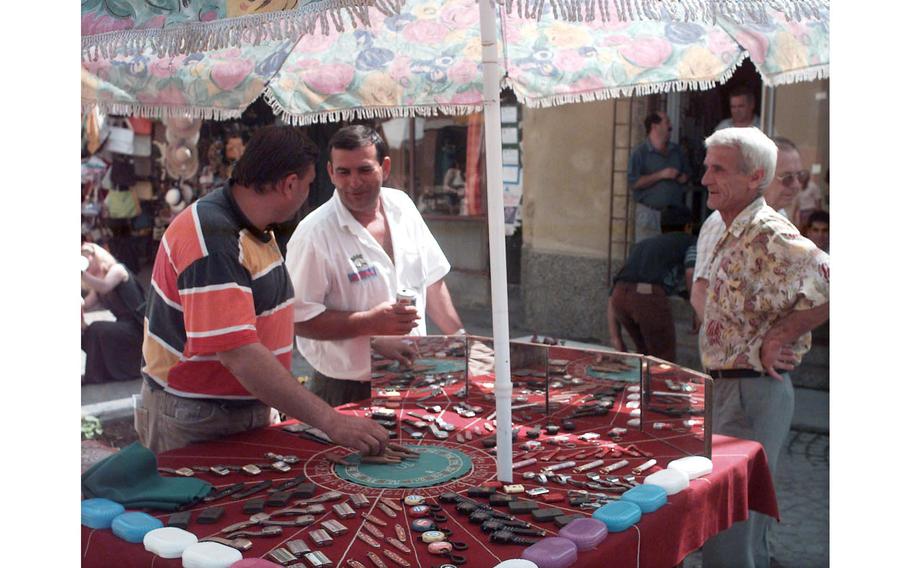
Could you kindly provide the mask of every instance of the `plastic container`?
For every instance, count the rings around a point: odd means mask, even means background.
[[[663,488],[656,485],[638,485],[622,494],[621,500],[635,503],[641,509],[642,513],[648,513],[656,511],[667,502],[667,493]]]
[[[163,527],[163,523],[158,519],[142,512],[126,512],[113,519],[111,526],[113,533],[120,538],[132,543],[141,543],[148,532]]]
[[[143,541],[145,549],[162,558],[180,558],[184,550],[189,546],[198,542],[196,535],[185,530],[175,527],[164,527],[152,530],[145,534]]]
[[[653,473],[645,478],[643,484],[648,485],[654,485],[663,488],[668,495],[673,495],[687,488],[689,484],[689,477],[685,472],[675,469],[666,469]]]
[[[222,544],[214,542],[200,542],[191,545],[184,550],[182,557],[182,566],[185,568],[230,568],[231,565],[242,559],[242,554],[238,550]]]
[[[567,568],[571,566],[576,562],[578,550],[573,541],[563,537],[548,537],[541,540],[527,548],[522,553],[521,558],[532,562],[540,568]]]
[[[593,517],[602,522],[607,526],[609,532],[620,532],[631,527],[641,519],[642,510],[635,502],[619,500],[610,503],[601,507],[594,512]]]
[[[125,508],[120,504],[108,499],[102,498],[93,498],[81,501],[81,524],[94,529],[106,529],[111,527],[113,519],[125,512]]]
[[[687,474],[690,480],[709,474],[713,471],[713,463],[710,459],[703,456],[689,456],[669,462],[668,468],[678,470]]]
[[[592,550],[606,538],[608,533],[608,528],[602,521],[592,518],[580,518],[572,521],[559,531],[559,536],[570,539],[574,543],[579,551],[585,551]]]
[[[521,559],[510,559],[499,563],[493,568],[539,568],[535,563],[529,560]]]

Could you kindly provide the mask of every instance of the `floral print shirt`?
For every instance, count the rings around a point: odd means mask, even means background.
[[[703,365],[707,369],[751,369],[761,371],[760,350],[765,333],[793,310],[804,310],[823,305],[829,301],[829,256],[800,234],[788,220],[772,209],[759,197],[744,209],[726,229],[708,259],[708,290],[699,340]],[[811,333],[806,333],[797,340],[793,348],[799,361],[811,346]]]

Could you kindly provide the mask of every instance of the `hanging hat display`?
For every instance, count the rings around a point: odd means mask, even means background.
[[[168,175],[173,178],[178,179],[184,179],[193,177],[197,173],[199,165],[198,152],[196,146],[185,143],[179,144],[169,144],[167,148],[165,159],[165,163]]]
[[[166,130],[166,138],[169,143],[175,143],[179,141],[186,141],[194,145],[198,142],[202,122],[201,119],[196,120],[186,117],[173,117],[165,120]]]

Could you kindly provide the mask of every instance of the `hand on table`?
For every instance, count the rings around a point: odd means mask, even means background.
[[[410,342],[397,338],[389,337],[391,338],[374,338],[372,344],[372,348],[384,357],[398,362],[402,368],[411,368],[419,354],[415,347]]]
[[[330,428],[325,430],[332,441],[339,445],[352,448],[366,455],[378,455],[382,453],[389,438],[388,431],[372,419],[346,415],[337,412],[332,420]]]
[[[767,374],[782,382],[783,378],[776,370],[788,371],[794,369],[797,362],[797,358],[791,346],[783,344],[780,340],[774,337],[765,336],[760,351],[760,361]]]
[[[371,323],[372,335],[408,335],[413,328],[417,327],[417,321],[419,317],[416,307],[403,305],[392,301],[387,301],[369,310],[368,317]]]

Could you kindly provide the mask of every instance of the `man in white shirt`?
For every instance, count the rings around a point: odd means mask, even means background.
[[[464,333],[462,324],[443,279],[450,269],[449,263],[408,195],[399,190],[381,187],[391,168],[387,145],[373,129],[360,125],[342,128],[330,139],[328,171],[336,190],[332,198],[310,214],[298,226],[287,245],[287,265],[295,289],[294,316],[298,348],[317,372],[309,383],[309,389],[333,406],[370,398],[370,336],[426,335],[425,312],[429,315],[444,334]],[[384,354],[405,364],[414,355],[399,349],[400,342],[388,341]],[[396,303],[396,291],[406,287],[417,295],[414,307]]]
[[[732,127],[748,127],[753,126],[760,129],[760,121],[758,116],[755,112],[755,97],[752,91],[748,87],[740,86],[731,90],[729,97],[729,105],[731,114],[731,118],[723,119],[715,128],[715,132],[722,129]]]

